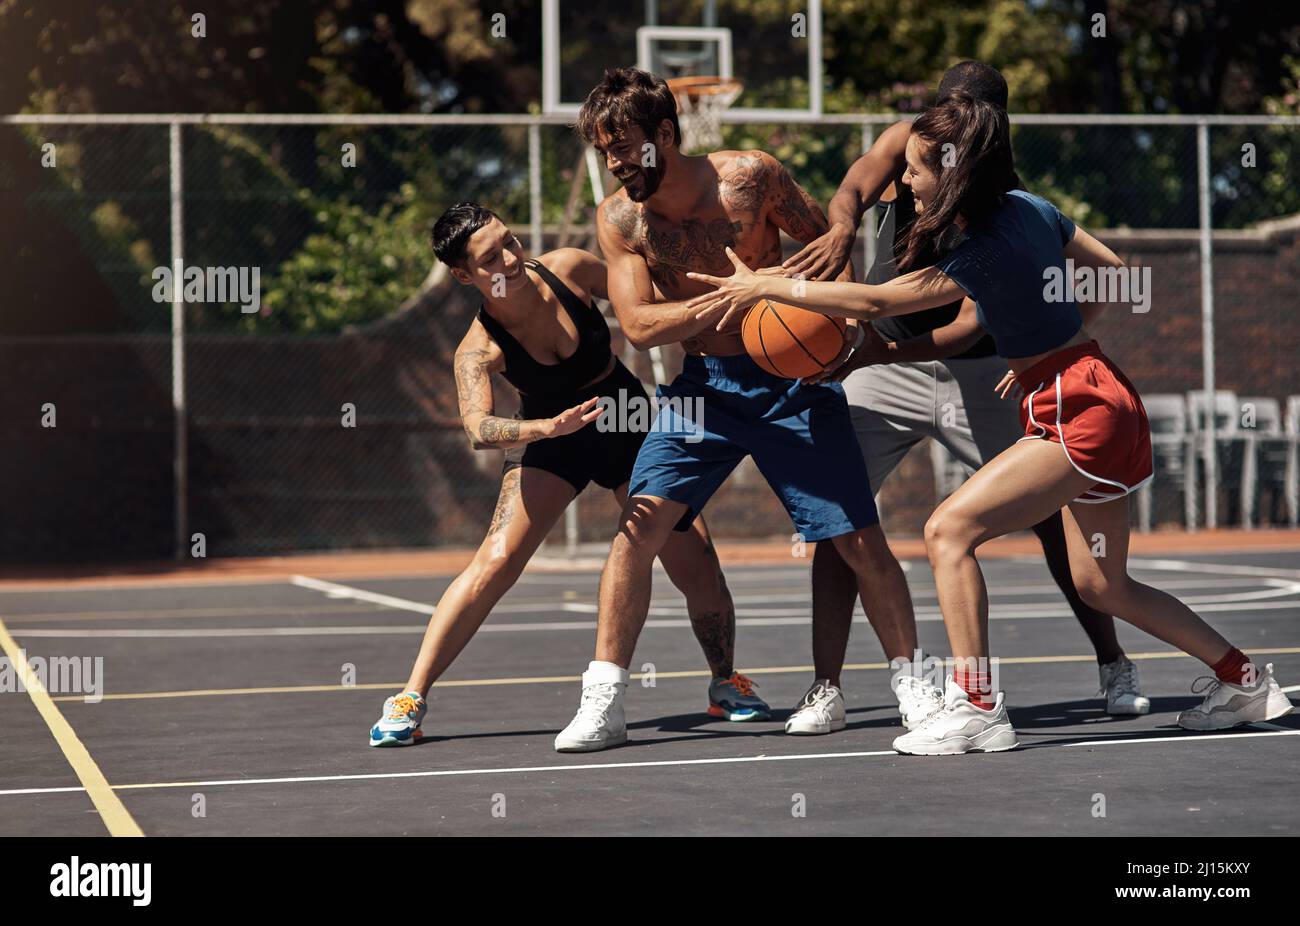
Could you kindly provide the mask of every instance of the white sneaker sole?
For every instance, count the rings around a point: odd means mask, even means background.
[[[832,720],[824,724],[815,724],[807,723],[795,724],[787,722],[785,729],[786,735],[824,735],[846,729],[846,719],[841,718]]]
[[[1289,715],[1294,708],[1285,694],[1280,691],[1271,691],[1264,701],[1262,710],[1256,710],[1256,702],[1249,705],[1243,710],[1230,713],[1222,713],[1204,718],[1197,714],[1187,718],[1181,713],[1178,718],[1178,725],[1184,729],[1201,732],[1230,729],[1240,726],[1270,721]]]
[[[1150,709],[1150,702],[1146,699],[1146,703],[1128,704],[1108,704],[1106,710],[1107,715],[1116,716],[1138,716],[1148,714]]]
[[[554,746],[555,752],[569,753],[593,752],[624,744],[627,739],[627,734],[625,730],[609,735],[604,741],[566,740],[556,739]]]
[[[1015,732],[1009,723],[1001,723],[990,727],[973,737],[957,736],[929,742],[902,743],[906,736],[897,738],[892,745],[895,750],[901,754],[920,755],[955,755],[973,752],[999,752],[1014,749],[1019,745]]]

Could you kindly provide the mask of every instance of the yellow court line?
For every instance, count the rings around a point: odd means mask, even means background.
[[[102,700],[142,700],[221,696],[339,692],[362,690],[399,690],[405,682],[348,685],[321,685],[185,690],[104,694]],[[581,675],[564,676],[500,678],[435,681],[434,688],[471,687],[580,682]],[[998,660],[1000,665],[1095,662],[1096,655],[1082,655],[1006,657]],[[806,673],[815,671],[812,665],[751,668],[739,670],[748,675],[768,675]],[[1180,651],[1126,653],[1131,660],[1194,658]],[[655,678],[708,678],[712,675],[707,669],[656,673]],[[891,668],[887,662],[845,664],[843,671],[878,670]],[[1268,655],[1300,653],[1300,647],[1249,649],[1247,654]],[[78,695],[55,696],[52,701],[83,702],[85,697]],[[633,673],[630,680],[640,680],[649,674]]]
[[[112,788],[84,745],[56,706],[37,675],[32,672],[23,652],[9,633],[2,618],[0,621],[0,647],[9,658],[12,666],[22,680],[31,699],[100,815],[111,836],[144,836],[143,832]]]

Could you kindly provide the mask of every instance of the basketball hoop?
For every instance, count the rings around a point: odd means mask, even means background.
[[[666,80],[676,100],[680,127],[682,132],[682,149],[686,154],[699,150],[714,150],[722,144],[721,113],[734,103],[743,90],[743,84],[737,79],[712,76],[685,76]]]

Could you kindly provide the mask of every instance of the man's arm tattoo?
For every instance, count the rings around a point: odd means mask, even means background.
[[[802,189],[786,171],[782,170],[775,195],[775,209],[779,225],[793,238],[802,243],[810,242],[826,232],[830,227],[819,206],[806,191]]]
[[[735,213],[749,213],[751,223],[761,211],[771,183],[772,168],[760,157],[741,156],[735,160],[730,170],[719,180],[719,195],[724,204]]]
[[[606,222],[616,228],[629,246],[635,245],[640,217],[639,212],[634,204],[626,200],[614,199],[605,210],[605,216]]]

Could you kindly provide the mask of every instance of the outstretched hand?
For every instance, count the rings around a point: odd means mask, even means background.
[[[752,270],[728,247],[725,253],[735,269],[730,277],[720,277],[694,272],[687,273],[688,278],[716,287],[715,291],[698,296],[688,302],[687,307],[695,310],[695,318],[701,321],[716,322],[716,330],[721,331],[731,318],[739,312],[746,310],[765,295],[763,288],[765,281],[762,276]]]
[[[604,409],[598,405],[599,397],[593,397],[577,406],[567,409],[551,419],[552,432],[550,436],[555,437],[567,435],[577,431],[599,418],[603,413]]]

